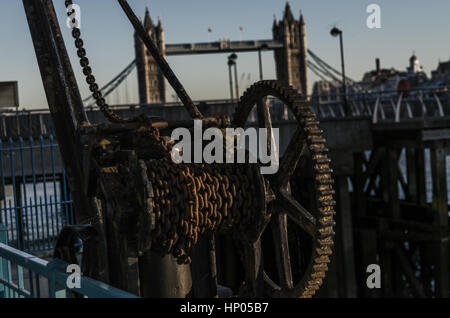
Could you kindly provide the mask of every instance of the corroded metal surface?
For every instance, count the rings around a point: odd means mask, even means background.
[[[172,253],[180,263],[191,263],[190,254],[200,235],[231,231],[251,232],[258,222],[258,216],[262,215],[261,207],[265,203],[258,199],[264,197],[263,193],[258,193],[257,178],[257,166],[247,165],[229,165],[223,164],[215,165],[175,164],[169,160],[164,160],[146,162],[150,181],[154,186],[154,211],[156,215],[156,228],[151,234],[153,240],[152,245],[159,253]]]
[[[290,297],[312,297],[322,284],[332,252],[333,238],[334,233],[333,228],[335,223],[333,219],[335,213],[333,207],[335,203],[334,199],[333,180],[331,175],[330,160],[327,156],[328,150],[325,146],[325,140],[322,136],[323,131],[319,129],[315,116],[308,104],[294,88],[282,84],[276,81],[261,81],[250,87],[242,97],[233,119],[233,125],[237,127],[244,126],[253,107],[257,104],[259,122],[260,126],[272,129],[268,111],[264,114],[265,97],[273,96],[284,102],[296,117],[298,124],[298,128],[291,141],[280,163],[279,171],[274,175],[268,177],[270,191],[274,192],[274,197],[269,206],[269,214],[276,218],[281,216],[273,235],[278,237],[274,244],[279,244],[278,255],[278,263],[280,269],[279,278],[281,286],[277,286],[269,277],[265,276],[265,280],[274,288],[273,296]],[[300,281],[296,284],[292,281],[292,271],[289,256],[286,218],[285,215],[311,237],[313,243],[310,247],[312,251],[308,266],[304,272]],[[299,163],[305,155],[305,150],[309,151],[312,161],[312,169],[315,182],[315,191],[316,209],[315,214],[311,213],[298,202],[290,192],[290,181]]]
[[[160,133],[181,126],[192,128],[194,121],[176,122],[157,121],[148,117],[123,119],[110,110],[99,90],[88,61],[79,29],[73,28],[73,35],[84,74],[99,107],[112,124],[92,125],[76,112],[80,107],[72,104],[79,91],[69,82],[71,69],[62,65],[50,65],[55,71],[47,74],[45,69],[51,58],[60,61],[61,56],[43,56],[42,52],[61,52],[61,46],[55,46],[52,37],[55,33],[49,28],[48,43],[44,43],[32,29],[33,37],[60,143],[63,150],[69,145],[73,146],[72,152],[63,152],[68,170],[77,172],[77,179],[71,182],[72,191],[82,186],[82,192],[74,197],[79,221],[93,225],[99,235],[98,244],[91,245],[83,261],[99,267],[109,266],[109,281],[115,286],[137,294],[147,294],[151,286],[145,285],[159,274],[148,268],[148,263],[164,264],[150,253],[173,257],[180,266],[190,263],[194,248],[202,234],[213,243],[215,234],[225,233],[240,244],[239,252],[245,275],[239,294],[243,296],[310,297],[319,289],[326,272],[333,243],[334,190],[325,141],[314,115],[307,103],[293,88],[274,81],[261,81],[251,86],[242,97],[231,124],[227,116],[203,119],[204,127],[244,127],[251,110],[257,105],[260,128],[272,129],[272,124],[266,101],[267,96],[276,97],[288,106],[297,119],[298,127],[280,163],[280,169],[275,175],[264,176],[260,173],[258,164],[174,164],[169,153],[174,141]],[[203,118],[137,18],[124,0],[118,0],[141,38],[186,107],[192,119]],[[298,165],[301,164],[307,151],[311,157],[316,209],[311,212],[300,204],[292,193],[290,183]],[[288,222],[292,222],[308,237],[312,243],[301,247],[312,251],[299,280],[295,284],[289,253]],[[274,257],[277,262],[279,280],[274,281],[265,270],[263,260],[264,245],[261,239],[269,224],[275,241]],[[190,273],[173,266],[167,275],[180,273],[177,286],[190,286]],[[31,26],[35,22],[33,6],[29,0],[24,0]],[[72,120],[69,131],[58,125]],[[102,252],[102,260],[97,263],[95,249]],[[211,260],[211,273],[216,273],[215,260]],[[34,3],[51,5],[49,0],[40,0]],[[87,272],[96,275],[94,267],[87,266]],[[42,10],[40,18],[46,19],[48,11]],[[64,250],[69,246],[62,241],[59,250]],[[84,211],[78,201],[88,204]],[[73,258],[73,253],[66,251],[67,256]],[[65,1],[67,8],[73,1]],[[57,22],[55,17],[49,21]]]

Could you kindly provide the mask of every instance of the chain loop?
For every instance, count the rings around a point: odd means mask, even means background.
[[[96,102],[96,104],[100,109],[103,114],[110,122],[117,123],[126,123],[135,122],[139,120],[139,118],[124,119],[114,112],[107,103],[100,90],[95,78],[89,65],[89,60],[86,55],[86,51],[83,46],[84,44],[81,38],[81,32],[79,28],[73,27],[72,31],[72,35],[75,40],[75,45],[77,49],[77,54],[80,59],[80,64],[83,69],[83,73],[86,77],[86,81],[92,94],[92,95]],[[67,9],[73,4],[72,0],[66,0],[65,5]],[[70,17],[75,13],[73,9],[70,13],[68,10],[67,15]],[[77,19],[74,18],[71,22],[75,25]]]
[[[168,158],[146,161],[148,177],[154,188],[153,206],[156,217],[156,228],[152,233],[152,249],[162,255],[171,254],[182,264],[190,263],[192,249],[197,243],[199,235],[218,232],[245,230],[251,223],[254,209],[259,205],[254,185],[258,180],[250,181],[254,174],[249,165],[235,165],[231,167],[218,164],[209,165],[189,164],[175,164]]]

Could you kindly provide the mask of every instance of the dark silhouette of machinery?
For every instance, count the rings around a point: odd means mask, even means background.
[[[72,32],[82,68],[96,104],[110,122],[106,124],[95,124],[88,121],[67,54],[51,0],[23,0],[42,77],[67,173],[79,225],[64,228],[59,237],[54,255],[72,263],[77,261],[73,241],[83,240],[82,268],[85,275],[145,297],[215,297],[218,292],[218,285],[230,287],[235,295],[254,297],[312,297],[320,287],[325,277],[333,245],[334,192],[329,159],[322,132],[307,99],[294,88],[279,81],[261,81],[254,84],[243,94],[233,117],[223,116],[204,118],[180,83],[144,26],[136,17],[125,0],[118,0],[153,59],[186,108],[190,120],[170,122],[150,117],[120,118],[106,103],[92,73],[79,29],[74,27]],[[261,175],[258,164],[174,164],[169,156],[173,142],[168,136],[174,128],[184,127],[192,130],[195,120],[203,120],[203,127],[232,128],[245,127],[251,111],[256,107],[258,127],[273,129],[267,100],[270,96],[285,104],[296,119],[298,127],[280,161],[279,171],[273,175]],[[73,1],[66,1],[69,10]]]

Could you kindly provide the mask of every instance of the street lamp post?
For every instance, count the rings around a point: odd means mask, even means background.
[[[228,62],[229,75],[230,93],[231,101],[233,101],[234,97],[233,91],[233,87],[232,70],[232,66],[233,66],[235,62],[229,59]]]
[[[265,44],[263,44],[263,45],[259,47],[258,53],[259,59],[259,64],[260,80],[263,80],[263,72],[262,55],[262,51],[264,51],[268,49],[267,45]]]
[[[230,90],[232,99],[233,101],[233,94],[232,75],[232,67],[234,66],[235,85],[236,99],[239,99],[239,87],[237,75],[237,65],[236,61],[237,59],[237,55],[234,53],[229,56],[228,57],[229,74],[230,82]]]
[[[237,65],[236,61],[238,57],[235,53],[233,53],[228,57],[229,65],[234,66],[235,85],[235,89],[236,99],[239,99],[239,85],[238,80]],[[230,72],[230,79],[231,77],[231,70]]]
[[[235,83],[236,98],[238,101],[239,97],[239,83],[238,79],[237,64],[238,63],[234,62],[234,67]]]
[[[260,47],[258,51],[259,63],[259,67],[260,79],[261,81],[263,80],[263,76],[262,59],[262,51]]]
[[[342,71],[343,92],[344,112],[345,110],[346,116],[349,112],[348,108],[347,93],[346,79],[345,72],[345,61],[344,57],[343,40],[343,34],[342,30],[338,29],[337,27],[333,27],[333,28],[330,32],[330,34],[334,37],[335,37],[339,36],[340,40],[341,61]]]

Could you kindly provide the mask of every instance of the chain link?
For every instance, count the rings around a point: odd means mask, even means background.
[[[138,121],[138,118],[125,119],[116,114],[113,110],[111,110],[101,92],[94,76],[91,68],[89,65],[89,60],[86,55],[86,51],[83,46],[84,46],[84,42],[81,38],[81,32],[79,28],[73,27],[72,31],[72,35],[75,40],[75,45],[77,49],[77,54],[80,60],[80,64],[83,70],[83,73],[86,77],[86,81],[92,94],[92,96],[96,102],[96,104],[104,115],[108,120],[114,123],[127,123],[134,122]],[[65,5],[67,9],[73,4],[72,0],[66,0]],[[76,12],[73,10],[67,13],[68,16],[71,16]],[[77,19],[73,18],[72,22],[75,26],[76,20]]]
[[[156,228],[152,234],[152,249],[162,255],[171,253],[181,264],[191,263],[190,253],[198,240],[199,235],[234,230],[238,231],[247,228],[251,222],[253,211],[258,205],[255,185],[254,174],[250,165],[227,165],[214,164],[210,165],[196,164],[174,164],[170,159],[166,158],[161,160],[154,160],[146,161],[148,177],[153,186],[154,195],[153,202],[153,208],[156,218]]]

